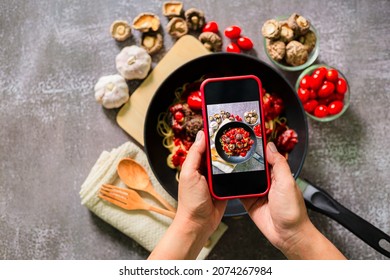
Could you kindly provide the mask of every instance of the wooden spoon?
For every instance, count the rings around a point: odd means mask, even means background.
[[[171,211],[176,212],[176,209],[158,193],[154,188],[151,183],[148,175],[145,169],[137,162],[130,158],[123,158],[119,163],[117,167],[117,171],[120,178],[129,188],[136,190],[143,191],[148,193],[158,200],[164,206]]]

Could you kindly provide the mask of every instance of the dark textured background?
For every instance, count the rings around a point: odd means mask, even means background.
[[[123,18],[130,21],[141,12],[153,12],[160,15],[164,27],[167,21],[161,14],[162,1],[137,1],[133,0],[113,1],[62,1],[58,0],[30,1],[2,0],[0,4],[0,251],[0,259],[145,259],[149,254],[136,243],[96,217],[80,204],[79,189],[94,163],[103,150],[110,150],[131,139],[115,122],[117,110],[106,110],[94,101],[93,87],[100,76],[115,73],[115,56],[124,45],[139,43],[139,32],[125,44],[118,44],[109,36],[109,27],[114,20]],[[221,30],[236,23],[241,26],[244,34],[254,39],[255,51],[251,53],[270,64],[264,53],[260,31],[264,21],[275,16],[298,12],[312,20],[320,35],[320,53],[318,61],[337,67],[348,77],[351,93],[351,106],[342,118],[331,123],[316,123],[309,120],[310,136],[310,149],[301,174],[324,188],[341,203],[390,235],[390,168],[388,130],[390,39],[390,1],[274,1],[244,0],[226,1],[186,0],[184,8],[197,7],[203,9],[208,20],[217,20]],[[284,259],[283,255],[270,245],[249,219],[245,217],[224,219],[230,228],[208,258],[212,259]],[[337,223],[317,213],[309,212],[312,222],[350,259],[380,259],[385,258]],[[164,39],[166,48],[153,58],[155,64],[174,43],[167,34]],[[294,85],[298,73],[284,73]],[[132,91],[139,82],[131,82]]]

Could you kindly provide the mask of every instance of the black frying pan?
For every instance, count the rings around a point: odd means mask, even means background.
[[[261,61],[253,57],[241,54],[223,53],[217,53],[200,57],[185,64],[171,73],[158,89],[152,99],[147,112],[144,130],[144,141],[146,153],[151,167],[155,175],[161,184],[171,195],[177,199],[178,193],[178,184],[175,178],[176,171],[169,168],[165,163],[169,152],[162,146],[162,139],[157,132],[157,122],[159,113],[167,111],[174,98],[175,89],[188,82],[192,82],[209,73],[219,76],[252,75],[259,77],[264,88],[271,93],[275,92],[282,98],[285,104],[285,115],[288,120],[288,125],[298,133],[298,143],[288,157],[288,162],[293,175],[297,179],[303,165],[308,148],[308,129],[307,120],[301,104],[294,90],[284,77],[277,71]],[[340,204],[324,191],[313,185],[299,179],[301,187],[307,206],[316,211],[324,214],[340,223],[372,247],[390,258],[390,237],[385,233],[347,209]],[[229,200],[224,216],[235,216],[245,214],[246,212],[239,200]]]
[[[263,62],[251,56],[242,54],[220,53],[216,53],[197,58],[185,64],[177,69],[172,73],[168,77],[160,86],[152,99],[147,112],[144,130],[144,140],[145,148],[151,168],[161,184],[171,195],[177,199],[178,191],[178,184],[175,179],[176,171],[169,168],[166,164],[166,159],[169,153],[162,145],[162,138],[156,131],[158,116],[161,112],[166,112],[174,99],[174,93],[176,88],[183,86],[184,83],[196,81],[204,75],[209,74],[215,75],[221,77],[225,76],[246,75],[255,75],[260,79],[264,88],[269,92],[276,92],[283,99],[286,107],[285,112],[290,127],[296,130],[299,142],[289,156],[288,162],[295,177],[299,174],[303,165],[307,150],[308,144],[308,133],[307,120],[300,102],[296,95],[294,90],[284,77],[274,69]],[[240,200],[230,200],[224,216],[235,216],[247,213],[239,201]]]
[[[241,122],[237,122],[233,121],[235,122],[229,122],[220,127],[216,134],[215,139],[215,147],[218,154],[221,158],[227,162],[231,163],[236,164],[242,163],[247,161],[252,157],[255,152],[256,149],[257,141],[254,131],[246,124]],[[240,156],[230,156],[225,153],[223,149],[222,144],[220,141],[220,139],[225,132],[232,128],[244,128],[244,130],[250,133],[250,139],[254,141],[254,142],[244,157]]]

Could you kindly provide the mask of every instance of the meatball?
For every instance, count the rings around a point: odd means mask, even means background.
[[[192,138],[195,138],[198,131],[203,129],[203,123],[202,116],[197,114],[192,116],[191,116],[185,125],[186,133],[186,134]]]

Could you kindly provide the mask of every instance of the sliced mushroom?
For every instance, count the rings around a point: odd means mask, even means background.
[[[142,32],[156,31],[159,29],[160,25],[160,21],[159,17],[152,13],[143,13],[139,15],[133,20],[133,28]]]
[[[301,43],[295,40],[293,40],[286,45],[286,62],[290,65],[294,66],[298,66],[303,64],[307,61],[308,57],[308,52],[305,46]]]
[[[131,36],[131,28],[127,21],[121,20],[117,20],[112,23],[110,28],[110,32],[113,38],[118,41],[124,41]]]
[[[163,38],[161,34],[159,33],[144,33],[142,37],[142,41],[141,44],[144,49],[151,55],[154,54],[160,50],[163,46]]]
[[[310,23],[307,19],[300,15],[296,13],[293,13],[289,18],[287,21],[287,22],[289,26],[294,32],[295,36],[303,35],[307,33],[310,27]]]
[[[183,18],[177,17],[173,17],[169,22],[167,25],[166,29],[169,34],[173,37],[175,38],[179,38],[188,33],[188,27],[186,22]]]
[[[179,17],[181,15],[183,8],[183,3],[179,1],[168,1],[163,3],[163,9],[162,7],[163,13],[163,15],[169,18],[175,17]]]
[[[197,31],[201,29],[205,23],[205,19],[204,12],[200,10],[193,8],[189,8],[185,13],[185,18],[188,26],[190,30]]]
[[[273,19],[269,20],[267,20],[263,25],[262,29],[262,33],[265,38],[272,39],[278,39],[280,35],[280,27],[279,22]]]
[[[212,32],[204,32],[200,34],[199,38],[198,38],[203,45],[209,50],[215,52],[221,51],[222,47],[222,40],[220,36]]]
[[[269,39],[266,39],[266,45],[267,51],[270,56],[273,60],[280,61],[285,57],[286,51],[286,46],[284,42],[280,41],[273,41]]]

